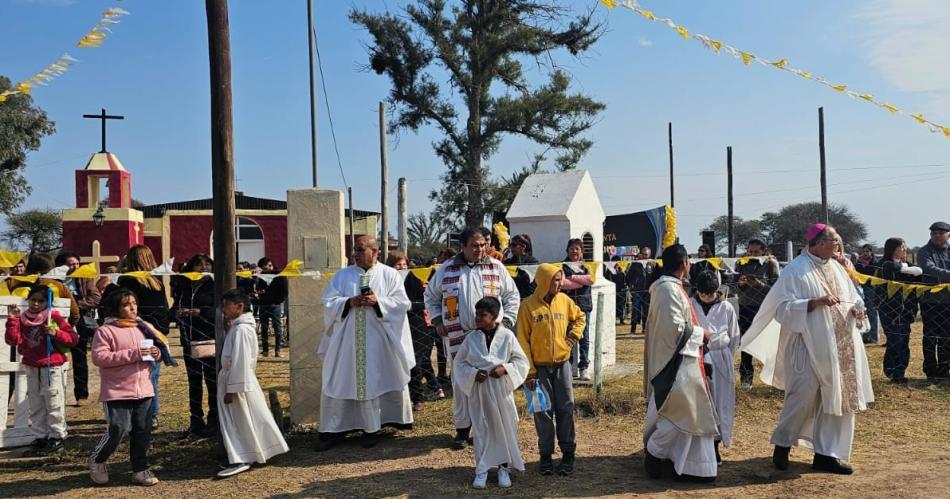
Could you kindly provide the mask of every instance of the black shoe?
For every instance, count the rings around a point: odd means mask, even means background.
[[[205,438],[206,429],[202,427],[189,427],[186,431],[182,433],[179,437],[180,440],[195,440]]]
[[[378,444],[381,439],[381,436],[379,432],[374,432],[372,433],[364,433],[361,444],[362,448],[371,448]]]
[[[715,455],[717,463],[717,465],[721,466],[723,461],[720,453],[719,448],[721,441],[717,440],[716,440],[714,445]]]
[[[776,445],[774,449],[773,456],[773,463],[776,469],[781,470],[787,470],[789,466],[789,459],[790,447],[784,447]]]
[[[551,455],[542,455],[540,458],[539,467],[539,471],[541,475],[553,475],[553,461]]]
[[[319,434],[319,439],[315,449],[318,452],[323,452],[329,450],[334,447],[338,444],[343,441],[343,436],[336,434],[324,433]]]
[[[853,468],[849,465],[842,463],[837,459],[833,457],[817,454],[815,454],[813,462],[813,470],[828,472],[834,474],[849,475],[853,473]]]
[[[451,445],[451,449],[456,450],[462,450],[471,444],[470,432],[470,428],[463,429],[457,429],[456,434]]]
[[[659,479],[662,475],[662,460],[654,456],[645,450],[645,457],[644,464],[647,475],[653,479]]]
[[[715,481],[717,477],[716,476],[710,477],[701,477],[692,475],[682,474],[674,474],[674,480],[681,482],[694,483],[711,483]]]
[[[31,443],[30,447],[24,454],[25,457],[40,457],[46,455],[46,450],[49,445],[49,440],[45,438],[37,438]]]
[[[561,460],[557,467],[557,471],[559,475],[564,476],[570,476],[574,472],[574,468],[575,456],[574,452],[564,452]]]
[[[64,443],[63,439],[51,438],[47,440],[47,446],[40,451],[41,455],[50,455],[58,452],[64,450]]]

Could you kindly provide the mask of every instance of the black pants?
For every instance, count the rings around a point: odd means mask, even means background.
[[[77,400],[88,399],[89,395],[88,388],[88,359],[87,350],[90,341],[95,332],[81,325],[81,323],[76,326],[79,339],[77,344],[71,348],[71,362],[72,366],[74,387],[74,395]]]
[[[886,345],[883,362],[883,370],[886,376],[891,379],[899,379],[905,377],[905,371],[909,363],[910,356],[909,341],[911,330],[911,324],[904,322],[900,324],[894,324],[889,320],[882,316],[881,325],[886,337]]]
[[[576,448],[574,418],[573,420],[574,404],[572,382],[572,370],[570,364],[565,363],[555,366],[536,366],[537,382],[547,397],[551,407],[548,411],[534,414],[535,427],[538,437],[539,455],[550,456],[554,451],[556,437],[557,443],[563,453],[574,453]]]
[[[273,328],[274,338],[275,352],[279,354],[283,340],[282,329],[282,320],[283,304],[275,305],[260,305],[260,331],[263,351],[266,355],[269,351],[269,329]]]
[[[950,377],[950,305],[942,303],[921,303],[920,308],[923,325],[923,337],[922,341],[923,351],[923,371],[928,378],[941,377]]]
[[[740,330],[740,339],[750,327],[755,316],[758,311],[759,306],[747,306],[739,305],[739,312],[738,323]],[[749,354],[741,351],[739,371],[741,381],[751,383],[754,376],[753,357]]]
[[[201,359],[194,359],[185,354],[185,363],[187,374],[190,416],[190,430],[200,432],[206,428],[202,403],[203,393],[202,380],[206,386],[208,394],[208,407],[207,428],[214,430],[218,427],[217,392],[216,385],[215,358]]]
[[[416,364],[410,373],[411,377],[409,384],[410,395],[412,403],[423,402],[422,381],[426,382],[430,390],[437,390],[441,387],[435,372],[431,357],[432,349],[437,341],[429,329],[422,325],[412,325],[411,330]]]
[[[152,420],[151,407],[151,397],[143,399],[129,400],[117,400],[105,402],[108,428],[93,451],[91,458],[95,463],[104,463],[109,459],[126,435],[130,435],[130,455],[133,473],[149,469],[148,452],[150,444]]]

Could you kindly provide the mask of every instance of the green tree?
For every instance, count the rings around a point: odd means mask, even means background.
[[[13,214],[9,214],[6,218],[7,228],[2,234],[3,240],[15,248],[19,248],[31,252],[50,252],[62,247],[62,220],[60,212],[53,210],[32,209]]]
[[[787,241],[792,241],[797,248],[806,245],[806,231],[809,225],[824,219],[821,204],[817,202],[809,202],[785,206],[777,212],[768,212],[763,214],[760,219],[763,234],[766,238],[767,244],[783,244]],[[845,206],[832,204],[829,207],[829,223],[835,227],[848,248],[858,247],[867,238],[867,228],[863,222]]]
[[[558,170],[574,168],[593,143],[580,136],[593,125],[596,115],[606,107],[583,94],[569,94],[570,78],[551,55],[563,48],[576,57],[591,47],[605,31],[602,24],[594,20],[592,11],[577,16],[552,1],[530,0],[487,1],[483,0],[457,0],[449,7],[445,0],[419,0],[404,7],[404,16],[389,13],[371,14],[362,10],[352,10],[350,20],[366,29],[373,39],[368,48],[370,70],[390,78],[391,133],[434,125],[442,137],[432,144],[437,155],[446,164],[447,172],[442,175],[443,189],[431,191],[430,198],[438,203],[442,211],[470,226],[482,226],[493,201],[504,202],[505,195],[496,195],[492,192],[499,184],[491,180],[487,162],[497,151],[504,136],[520,136],[542,146],[541,160],[554,153],[553,163]],[[533,87],[529,82],[522,63],[526,61],[546,75],[547,81]]]
[[[55,131],[54,123],[48,119],[46,112],[33,105],[33,101],[30,95],[21,93],[7,96],[5,102],[0,102],[0,213],[10,215],[25,199],[32,191],[23,173],[27,160],[27,152],[36,150],[40,147],[41,139]],[[0,92],[12,87],[8,78],[0,76]]]
[[[741,253],[740,249],[744,248],[750,239],[763,237],[761,223],[758,219],[747,220],[734,216],[733,220],[734,242],[737,248],[737,254]],[[713,222],[702,230],[715,232],[715,245],[714,252],[718,255],[727,255],[728,239],[728,216],[724,215],[715,218]]]
[[[447,234],[457,229],[440,213],[436,209],[427,213],[416,213],[409,216],[407,230],[409,237],[409,256],[418,260],[427,260],[437,255],[445,246]]]

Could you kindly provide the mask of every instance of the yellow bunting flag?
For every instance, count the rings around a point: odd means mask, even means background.
[[[681,26],[678,26],[675,28],[679,35],[685,39],[688,40],[690,39],[689,33],[687,29]]]
[[[887,297],[893,297],[897,292],[903,288],[902,283],[892,281],[887,283]]]
[[[584,262],[584,266],[588,271],[592,279],[595,281],[597,280],[598,270],[600,266],[600,262]]]
[[[847,85],[830,85],[832,89],[833,89],[839,92],[843,92],[847,89]]]
[[[614,0],[601,0],[601,3],[607,7],[608,8],[612,9],[616,7],[616,1]]]
[[[883,106],[885,108],[889,111],[893,113],[895,113],[899,111],[899,109],[892,105],[888,103],[884,103]]]
[[[285,267],[278,275],[281,276],[298,276],[302,275],[302,271],[300,270],[303,264],[303,260],[295,259],[289,262]]]
[[[722,258],[718,257],[712,257],[714,258],[710,258],[706,259],[716,270],[721,270]]]
[[[95,266],[91,263],[84,265],[80,266],[77,270],[70,274],[69,277],[76,278],[84,278],[93,279],[99,276]]]
[[[418,279],[424,283],[427,283],[429,278],[432,273],[434,269],[430,267],[425,267],[423,268],[416,268],[410,269],[410,273]]]
[[[505,267],[509,275],[513,278],[517,276],[518,268],[517,266],[507,266]]]
[[[4,251],[0,250],[0,267],[6,268],[10,268],[15,266],[26,257],[27,253],[23,252],[8,251]]]
[[[747,52],[741,51],[739,51],[740,56],[743,63],[743,64],[747,65],[756,57],[752,54]]]
[[[787,59],[780,59],[780,60],[773,62],[769,63],[773,66],[778,68],[782,68],[786,67],[788,63]]]
[[[243,278],[252,278],[253,276],[253,272],[251,271],[241,271],[235,273],[236,277]]]

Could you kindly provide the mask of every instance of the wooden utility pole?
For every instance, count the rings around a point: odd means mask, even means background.
[[[224,292],[235,287],[235,274],[236,266],[233,137],[230,48],[227,0],[206,0],[209,49],[211,105],[211,147],[213,210],[213,248],[215,291],[215,302],[219,303]]]
[[[668,141],[669,149],[670,191],[670,206],[671,208],[675,207],[674,184],[674,170],[673,149],[672,128],[672,124],[670,121],[668,124]]]
[[[820,180],[822,213],[826,224],[829,222],[829,212],[827,194],[826,158],[825,153],[824,128],[823,107],[819,107],[818,111],[819,123],[819,143],[820,165]]]
[[[309,70],[310,116],[311,137],[312,183],[312,187],[318,188],[318,166],[317,153],[318,149],[317,136],[317,103],[315,85],[314,59],[315,45],[316,44],[313,18],[313,0],[307,0],[308,34]]]
[[[728,239],[728,244],[727,255],[731,258],[735,258],[734,223],[734,213],[733,182],[732,147],[728,145],[727,150],[727,187],[728,219],[727,225]]]
[[[381,253],[380,260],[385,261],[388,257],[388,202],[387,198],[388,182],[388,164],[385,113],[386,109],[384,101],[379,101],[379,124],[380,148],[381,170],[381,225],[379,242],[381,247]]]
[[[397,200],[398,218],[398,227],[399,249],[404,255],[408,255],[408,210],[407,187],[407,180],[404,176],[398,179],[398,196]]]

